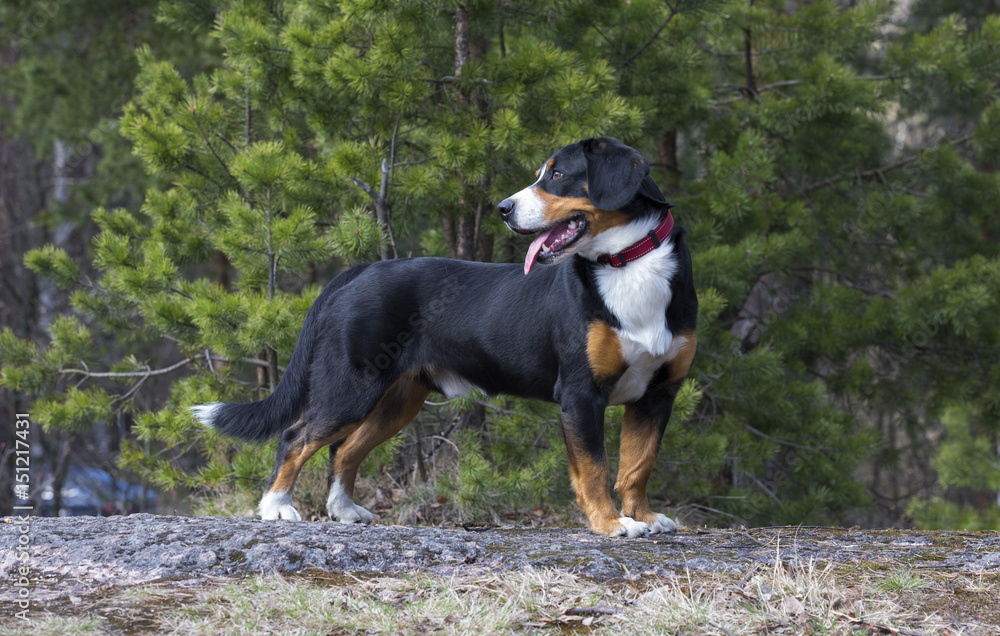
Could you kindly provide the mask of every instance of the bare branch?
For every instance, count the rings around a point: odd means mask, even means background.
[[[351,178],[357,186],[361,187],[367,193],[373,198],[373,202],[377,195],[374,191],[369,185],[358,178],[352,176]]]
[[[618,65],[619,69],[629,65],[651,45],[659,36],[666,27],[679,12],[673,5],[668,5],[670,8],[670,13],[660,26],[654,32],[640,47],[627,58]]]
[[[821,188],[829,186],[851,178],[859,179],[868,179],[873,178],[884,179],[884,173],[909,165],[919,160],[921,156],[920,154],[915,154],[907,158],[888,165],[860,172],[854,171],[841,173],[808,185],[803,189],[808,192]],[[962,145],[971,139],[971,135],[966,135],[950,142],[950,145],[955,146]]]
[[[194,361],[194,358],[187,358],[168,367],[154,370],[147,367],[146,371],[124,372],[94,372],[83,369],[59,369],[60,373],[81,375],[91,378],[123,378],[136,377],[145,378],[170,373]]]

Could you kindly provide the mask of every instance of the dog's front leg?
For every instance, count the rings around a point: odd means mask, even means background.
[[[621,437],[620,462],[615,490],[622,496],[622,514],[649,525],[651,533],[676,531],[676,523],[665,515],[653,512],[649,505],[646,486],[655,464],[663,434],[671,414],[674,392],[670,390],[668,397],[657,402],[657,408],[653,411],[641,405],[632,404],[626,405]]]
[[[587,517],[591,528],[594,532],[612,537],[619,536],[635,537],[647,535],[650,530],[648,524],[619,515],[610,494],[610,477],[604,437],[604,401],[588,397],[576,399],[564,399],[560,416],[564,440],[566,445],[571,478],[580,505]]]

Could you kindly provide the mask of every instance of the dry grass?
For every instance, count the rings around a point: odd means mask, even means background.
[[[4,619],[0,634],[143,633],[207,634],[516,634],[576,632],[598,634],[796,634],[852,635],[857,634],[983,635],[1000,633],[998,599],[1000,574],[974,576],[927,572],[918,576],[910,572],[814,565],[797,566],[759,566],[742,574],[687,572],[673,578],[644,577],[604,584],[560,571],[529,569],[515,572],[493,573],[472,570],[455,576],[416,574],[400,577],[364,577],[316,572],[298,576],[262,575],[218,585],[185,590],[169,584],[151,585],[55,606],[33,613],[34,623],[28,631],[17,620]]]

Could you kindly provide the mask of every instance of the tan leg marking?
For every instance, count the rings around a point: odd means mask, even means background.
[[[600,320],[592,320],[588,328],[587,343],[587,355],[593,377],[598,382],[605,381],[618,376],[624,371],[626,363],[622,353],[619,337],[609,324]]]
[[[346,494],[353,499],[356,476],[361,463],[374,448],[391,438],[408,425],[419,412],[429,392],[419,383],[409,378],[401,378],[387,392],[373,411],[352,433],[337,451],[332,469],[333,479],[339,480]]]
[[[305,442],[296,441],[287,449],[278,469],[274,480],[265,493],[291,493],[301,469],[308,460],[319,450],[330,444],[350,436],[358,427],[358,423],[342,427],[335,435],[323,439]]]
[[[677,353],[669,362],[669,375],[668,382],[671,384],[679,382],[685,378],[692,364],[697,348],[697,332],[693,330],[678,335],[686,339],[685,343],[680,347]]]
[[[610,475],[606,458],[603,462],[595,461],[591,453],[567,436],[565,440],[572,483],[577,495],[578,502],[588,519],[591,528],[594,532],[608,536],[619,533],[621,528],[620,517],[610,495]]]
[[[638,422],[635,413],[636,407],[630,404],[625,406],[625,411],[621,439],[619,468],[615,489],[622,498],[622,514],[642,522],[652,524],[656,517],[649,506],[646,488],[647,483],[655,464],[659,449],[660,441],[659,426],[654,422]]]

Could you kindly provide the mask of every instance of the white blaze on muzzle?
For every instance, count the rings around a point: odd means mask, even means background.
[[[514,203],[513,215],[507,221],[515,227],[529,229],[542,227],[546,224],[543,212],[545,203],[539,195],[536,188],[544,178],[547,170],[547,163],[540,168],[536,182],[507,198]]]

